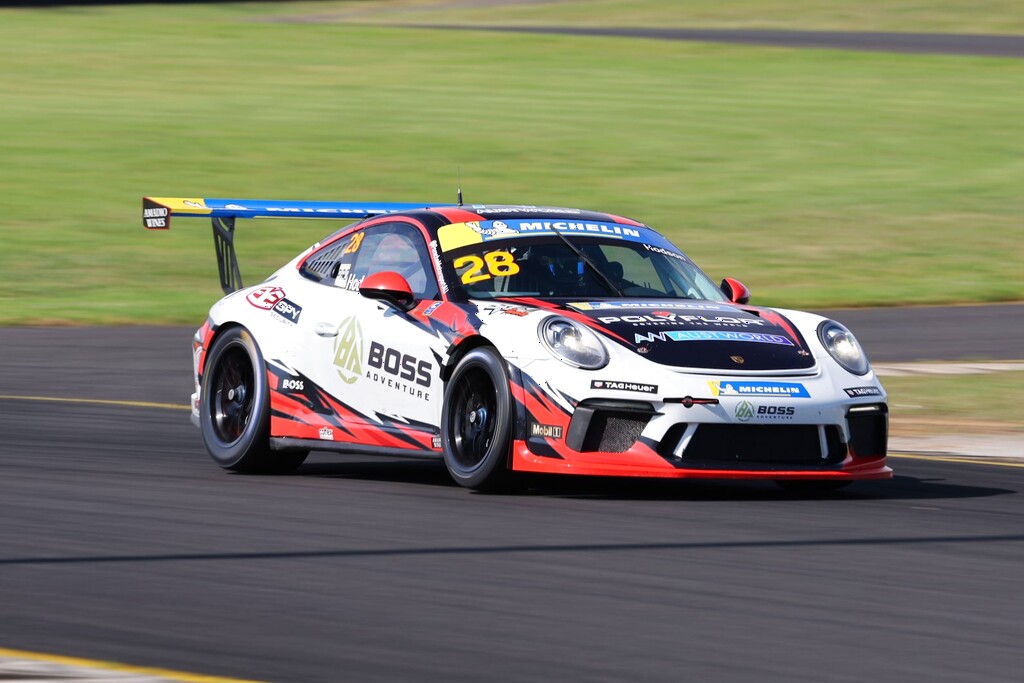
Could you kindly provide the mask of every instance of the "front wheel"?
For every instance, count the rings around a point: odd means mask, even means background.
[[[469,351],[460,362],[447,386],[442,418],[442,436],[445,464],[452,478],[464,487],[485,491],[499,490],[507,487],[513,477],[509,467],[513,414],[512,398],[504,359],[492,347],[481,347]]]
[[[271,451],[269,444],[269,391],[263,358],[250,332],[243,327],[233,327],[218,336],[207,357],[201,390],[200,423],[204,444],[214,461],[223,468],[239,472],[262,473],[283,473],[292,471],[302,464],[308,452],[302,451]]]

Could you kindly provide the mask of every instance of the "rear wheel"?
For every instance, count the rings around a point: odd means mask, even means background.
[[[206,360],[201,392],[200,425],[205,446],[215,462],[223,468],[239,472],[280,473],[290,472],[303,463],[309,451],[271,451],[269,444],[269,391],[263,358],[250,332],[243,327],[233,327],[218,336]]]
[[[461,360],[447,386],[442,419],[442,434],[445,464],[452,478],[462,486],[479,490],[495,491],[507,488],[513,477],[509,467],[513,412],[509,381],[504,359],[492,347],[481,347],[472,350]]]

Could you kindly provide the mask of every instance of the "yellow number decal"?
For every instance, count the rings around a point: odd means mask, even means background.
[[[359,232],[353,236],[351,240],[342,253],[345,254],[354,253],[358,251],[365,234],[364,232]]]
[[[484,264],[484,260],[477,256],[473,255],[467,255],[454,260],[453,265],[458,270],[466,266],[470,266],[461,276],[461,283],[468,284],[489,279],[491,276],[483,272]]]
[[[486,254],[484,257],[488,267],[488,272],[493,276],[509,276],[514,275],[520,272],[520,266],[516,264],[513,255],[506,251],[495,251]]]
[[[494,251],[486,254],[483,258],[473,255],[464,256],[454,260],[453,264],[457,271],[468,266],[467,270],[461,274],[461,282],[466,285],[496,277],[514,275],[520,272],[520,267],[515,262],[513,255],[506,251]],[[486,264],[486,272],[483,271]]]

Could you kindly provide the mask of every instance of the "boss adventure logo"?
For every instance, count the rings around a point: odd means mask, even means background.
[[[351,384],[357,381],[362,373],[361,360],[363,353],[362,329],[354,315],[343,321],[339,327],[339,332],[335,345],[335,352],[334,365],[340,378],[347,384]]]

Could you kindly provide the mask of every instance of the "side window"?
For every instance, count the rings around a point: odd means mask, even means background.
[[[345,247],[345,242],[338,244],[333,244],[320,250],[307,258],[300,270],[302,275],[312,280],[323,283],[331,278],[333,269]]]
[[[406,223],[385,223],[357,232],[350,237],[340,256],[336,286],[356,290],[367,275],[383,271],[397,272],[407,280],[413,292],[418,298],[431,299],[440,298],[436,279],[430,263],[423,237],[418,229]]]

